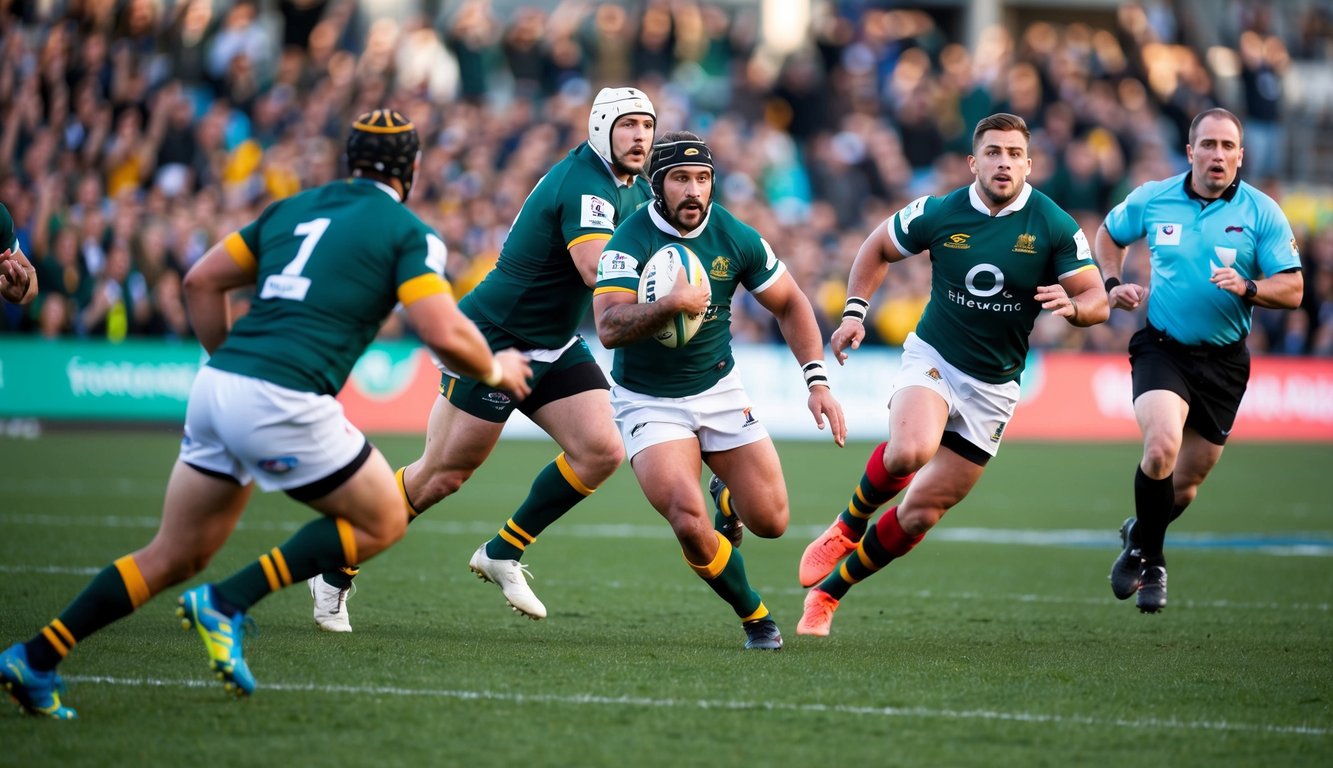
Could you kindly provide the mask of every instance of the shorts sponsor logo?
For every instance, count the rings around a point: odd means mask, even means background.
[[[262,459],[258,463],[258,467],[265,472],[272,474],[284,474],[293,470],[299,463],[299,459],[294,456],[282,456]]]
[[[943,246],[947,248],[960,249],[970,249],[968,241],[972,235],[965,233],[956,233],[951,235],[944,241]]]
[[[744,420],[741,428],[747,428],[757,423],[757,419],[753,416],[751,408],[748,407],[743,409],[743,414]]]
[[[1029,254],[1036,254],[1036,235],[1028,233],[1021,233],[1017,238],[1012,250],[1013,252]]]
[[[486,394],[481,400],[488,403],[499,409],[509,404],[511,400],[507,394],[497,391],[493,391]]]
[[[632,438],[637,436],[638,433],[647,426],[647,422],[642,422],[635,425],[631,428],[630,435]]]
[[[999,443],[1002,437],[1003,432],[1008,422],[1000,422],[993,433],[990,438],[991,442],[995,443]]]
[[[924,375],[931,379],[935,381],[939,381],[942,377],[937,368],[931,367]]]

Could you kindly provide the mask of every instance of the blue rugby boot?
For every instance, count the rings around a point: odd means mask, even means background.
[[[735,513],[731,505],[731,495],[726,485],[714,474],[710,479],[708,489],[715,505],[714,529],[726,537],[734,548],[738,548],[742,543],[744,528],[743,523]]]
[[[782,637],[776,624],[770,617],[742,624],[747,636],[747,640],[744,647],[751,650],[780,650],[783,645]]]
[[[179,605],[176,613],[182,620],[182,627],[186,629],[195,628],[202,639],[209,657],[210,666],[227,691],[240,698],[254,693],[256,682],[243,656],[243,640],[247,624],[252,624],[243,612],[228,616],[217,607],[215,589],[212,584],[205,584],[188,591],[178,599]]]
[[[63,720],[77,719],[76,711],[62,704],[59,696],[64,689],[64,682],[55,670],[37,671],[29,665],[25,646],[21,643],[16,643],[0,654],[0,684],[25,714]]]

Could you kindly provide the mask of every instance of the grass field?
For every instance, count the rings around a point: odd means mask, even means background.
[[[319,765],[842,766],[1328,765],[1333,758],[1333,506],[1328,489],[1333,446],[1232,445],[1196,504],[1169,534],[1170,607],[1149,617],[1112,598],[1105,576],[1117,549],[1116,530],[1128,511],[1137,446],[1007,444],[974,493],[910,555],[848,594],[826,639],[795,636],[803,593],[794,580],[799,552],[845,502],[870,446],[782,443],[793,510],[792,527],[782,539],[744,542],[749,574],[785,632],[781,653],[743,652],[743,634],[729,609],[687,569],[665,523],[647,506],[626,469],[545,535],[526,556],[551,617],[537,624],[511,615],[497,590],[472,578],[466,560],[525,494],[528,480],[556,452],[548,442],[509,442],[461,492],[414,524],[404,542],[365,568],[350,609],[356,632],[338,637],[315,630],[303,586],[272,596],[253,611],[261,631],[247,646],[260,689],[248,702],[233,702],[209,676],[198,639],[176,627],[174,589],[81,645],[62,667],[79,722],[55,724],[0,710],[0,765]],[[26,637],[56,615],[97,569],[151,537],[176,443],[174,434],[91,432],[0,440],[0,647]],[[218,579],[284,539],[310,514],[281,495],[257,495],[239,530],[205,575]],[[396,464],[416,458],[418,437],[376,440]]]

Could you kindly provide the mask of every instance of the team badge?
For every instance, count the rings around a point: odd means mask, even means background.
[[[1012,250],[1014,252],[1029,254],[1036,254],[1036,235],[1028,233],[1023,233],[1018,236]]]
[[[729,261],[726,257],[718,256],[711,262],[709,276],[714,279],[721,280],[729,279],[730,274],[730,268]]]
[[[939,381],[941,379],[941,375],[936,368],[932,367],[924,374],[929,378],[935,381]]]
[[[1008,422],[1000,422],[990,438],[991,442],[995,443],[999,443],[1002,437],[1003,432]]]

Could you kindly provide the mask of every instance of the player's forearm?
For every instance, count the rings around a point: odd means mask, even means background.
[[[1071,297],[1076,309],[1075,314],[1067,319],[1070,324],[1079,327],[1087,327],[1104,322],[1109,318],[1110,308],[1106,292],[1102,286],[1093,286]]]
[[[678,310],[669,293],[658,302],[645,304],[629,303],[618,303],[605,308],[596,316],[596,325],[599,339],[603,346],[609,349],[625,346],[650,337],[665,325]]]

